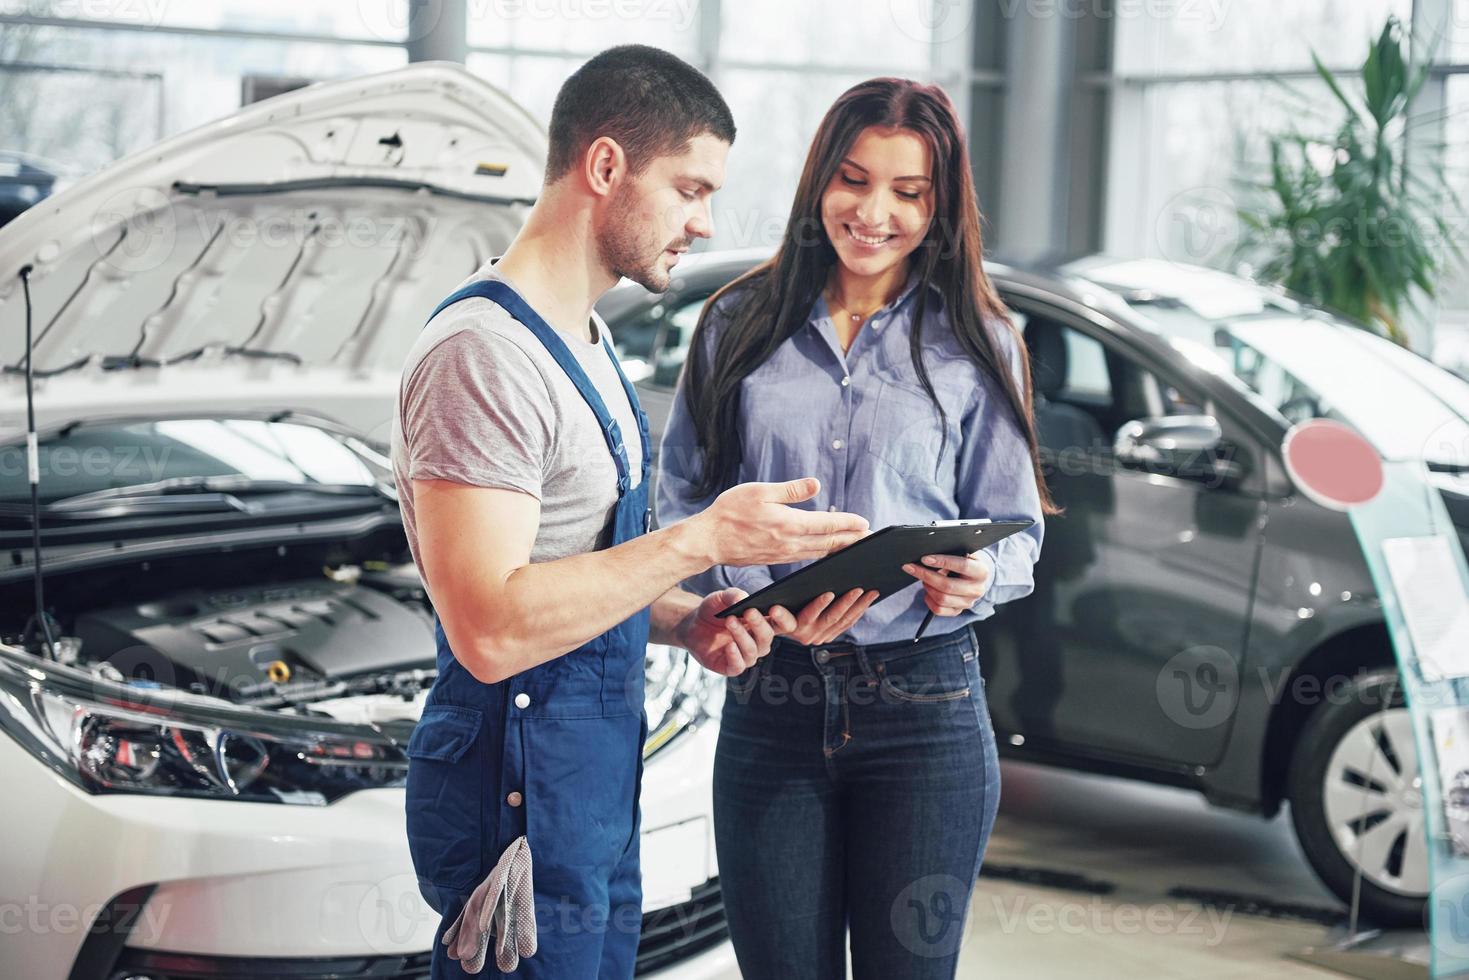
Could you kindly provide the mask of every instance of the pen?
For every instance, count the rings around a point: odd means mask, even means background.
[[[915,643],[922,637],[934,618],[934,614],[931,609],[926,615],[917,631],[914,638]],[[946,569],[944,572],[945,577],[951,577]]]

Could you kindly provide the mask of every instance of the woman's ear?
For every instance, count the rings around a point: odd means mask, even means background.
[[[627,167],[625,152],[618,142],[610,137],[603,136],[596,139],[589,146],[584,157],[584,175],[589,189],[596,195],[609,195],[619,179],[626,173]]]

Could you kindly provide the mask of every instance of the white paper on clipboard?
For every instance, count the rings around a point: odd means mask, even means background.
[[[1469,676],[1469,603],[1452,549],[1459,544],[1442,535],[1384,539],[1383,544],[1384,557],[1406,624],[1423,678],[1428,681]]]

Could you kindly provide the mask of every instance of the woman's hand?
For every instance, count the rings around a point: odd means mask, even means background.
[[[856,623],[878,597],[879,592],[854,589],[839,598],[828,592],[809,603],[797,617],[783,607],[777,605],[770,610],[770,619],[778,635],[786,636],[794,642],[807,646],[829,643]]]
[[[728,589],[708,595],[683,619],[677,630],[678,642],[706,669],[724,676],[737,676],[768,653],[776,632],[771,623],[758,610],[751,610],[740,616],[718,617],[717,613],[746,598],[747,593],[738,589]]]
[[[923,558],[923,567],[912,564],[904,565],[903,570],[923,583],[925,587],[925,603],[934,615],[944,617],[956,616],[971,608],[987,591],[993,578],[995,562],[988,552],[977,552],[967,556],[931,555]]]

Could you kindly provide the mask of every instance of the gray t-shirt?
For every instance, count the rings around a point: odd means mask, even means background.
[[[449,306],[426,325],[409,352],[403,369],[391,436],[391,456],[407,538],[420,574],[424,570],[416,532],[412,479],[442,479],[475,486],[513,489],[538,497],[542,507],[530,561],[545,562],[606,547],[606,534],[617,498],[617,468],[594,413],[565,372],[535,335],[495,302],[473,296]],[[560,336],[588,376],[622,431],[634,487],[640,482],[642,452],[636,419],[605,345],[606,325],[594,312],[591,322],[598,342],[561,332]],[[481,279],[497,279],[515,287],[488,263],[456,288]]]

